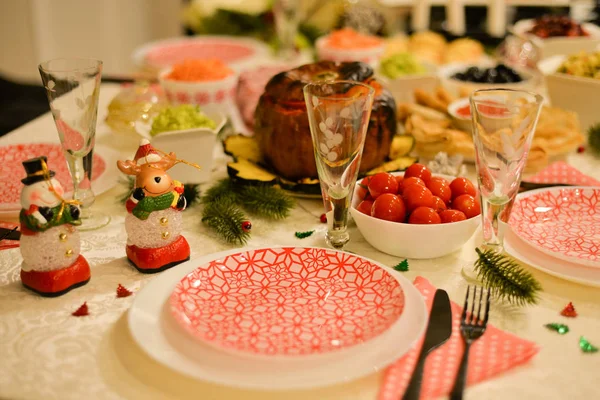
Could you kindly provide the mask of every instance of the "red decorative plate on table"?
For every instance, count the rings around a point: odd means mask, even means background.
[[[582,265],[600,267],[600,188],[588,187],[558,187],[532,191],[519,195],[511,214],[510,224],[515,234],[530,245],[540,251],[557,258]]]
[[[0,212],[4,212],[20,210],[20,195],[23,185],[20,180],[27,176],[21,162],[28,159],[44,155],[48,157],[48,167],[56,173],[55,177],[61,184],[67,193],[72,190],[72,182],[63,150],[60,144],[43,143],[31,143],[29,144],[21,144],[2,146],[0,148]],[[92,182],[94,182],[104,174],[107,166],[104,158],[96,153],[93,157]]]
[[[194,337],[221,349],[263,356],[293,356],[321,354],[358,345],[383,333],[401,316],[404,306],[404,293],[398,281],[384,269],[358,256],[326,249],[289,247],[255,250],[234,254],[199,267],[188,274],[177,284],[170,300],[172,314],[177,322]]]

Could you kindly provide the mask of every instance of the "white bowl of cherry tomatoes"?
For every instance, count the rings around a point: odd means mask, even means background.
[[[427,259],[441,257],[460,249],[472,236],[479,226],[481,209],[477,190],[471,181],[462,177],[456,178],[445,175],[433,174],[426,166],[417,163],[410,166],[405,172],[391,173],[379,173],[365,178],[356,186],[350,211],[360,231],[367,241],[378,250],[394,256],[417,259]]]

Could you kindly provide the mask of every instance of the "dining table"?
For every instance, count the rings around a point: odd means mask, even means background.
[[[126,239],[125,224],[126,208],[119,200],[129,189],[114,165],[108,165],[107,170],[114,178],[114,186],[97,197],[92,209],[111,215],[111,223],[97,230],[81,232],[81,251],[90,263],[92,276],[88,284],[61,297],[45,298],[26,290],[19,280],[21,256],[18,247],[0,251],[0,399],[145,399],[261,399],[321,399],[372,400],[377,398],[383,380],[383,370],[373,370],[369,376],[332,386],[293,391],[264,391],[239,389],[193,379],[168,368],[150,357],[133,338],[127,324],[128,311],[138,292],[159,275],[140,273],[128,263],[125,253]],[[537,304],[519,307],[497,302],[492,304],[489,322],[500,329],[536,343],[541,350],[529,362],[493,378],[466,388],[466,399],[600,399],[600,353],[584,353],[579,349],[578,338],[583,335],[592,343],[600,346],[600,289],[564,280],[524,265],[543,286]],[[252,217],[252,233],[247,248],[273,246],[305,246],[326,247],[324,236],[327,226],[319,221],[324,208],[321,200],[298,198],[289,216],[281,222]],[[460,250],[440,258],[419,260],[409,259],[409,271],[401,273],[411,281],[418,276],[426,277],[434,286],[446,290],[453,301],[462,305],[468,283],[461,271],[478,259],[475,249],[483,241],[479,230]],[[131,159],[138,146],[121,134],[113,132],[105,122],[109,103],[119,92],[121,84],[101,84],[95,146],[110,149],[122,159]],[[191,246],[191,259],[235,248],[220,240],[202,222],[201,205],[193,205],[183,213],[184,234]],[[51,113],[47,113],[0,138],[0,146],[25,143],[60,143]],[[404,260],[378,251],[365,240],[352,222],[349,228],[351,240],[345,249],[391,267]],[[600,180],[600,159],[588,151],[566,154],[565,161],[586,175]],[[575,305],[578,316],[567,321],[571,332],[565,337],[550,331],[543,325],[559,321],[561,311],[570,301]],[[227,176],[226,165],[229,157],[218,151],[210,182],[200,185],[201,192],[219,179]],[[134,292],[132,296],[117,299],[115,292],[118,283]],[[82,319],[70,315],[85,301],[90,314]],[[312,236],[300,240],[294,232],[316,230]],[[467,165],[467,177],[475,179],[475,165]]]

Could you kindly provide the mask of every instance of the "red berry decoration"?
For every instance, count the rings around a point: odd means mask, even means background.
[[[241,227],[244,232],[249,232],[251,230],[252,226],[251,222],[249,221],[243,221]]]
[[[562,316],[574,318],[575,317],[578,315],[572,303],[573,302],[569,302],[560,313]]]
[[[320,222],[323,223],[327,223],[327,218],[325,213],[321,214],[320,218]]]
[[[583,153],[585,151],[585,147],[582,145],[577,148],[577,153]]]
[[[117,288],[116,291],[117,298],[120,298],[127,297],[133,294],[134,293],[123,286],[119,283]]]
[[[84,302],[77,310],[72,313],[72,315],[76,317],[80,317],[89,315],[89,312],[88,307],[86,302]]]

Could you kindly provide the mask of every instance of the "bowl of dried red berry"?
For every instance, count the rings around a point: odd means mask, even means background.
[[[476,186],[468,178],[434,174],[425,166],[417,163],[412,165],[404,172],[388,173],[382,172],[362,179],[356,186],[350,211],[359,230],[368,242],[378,250],[394,256],[417,259],[427,259],[440,257],[460,249],[471,237],[479,227],[481,208]]]

